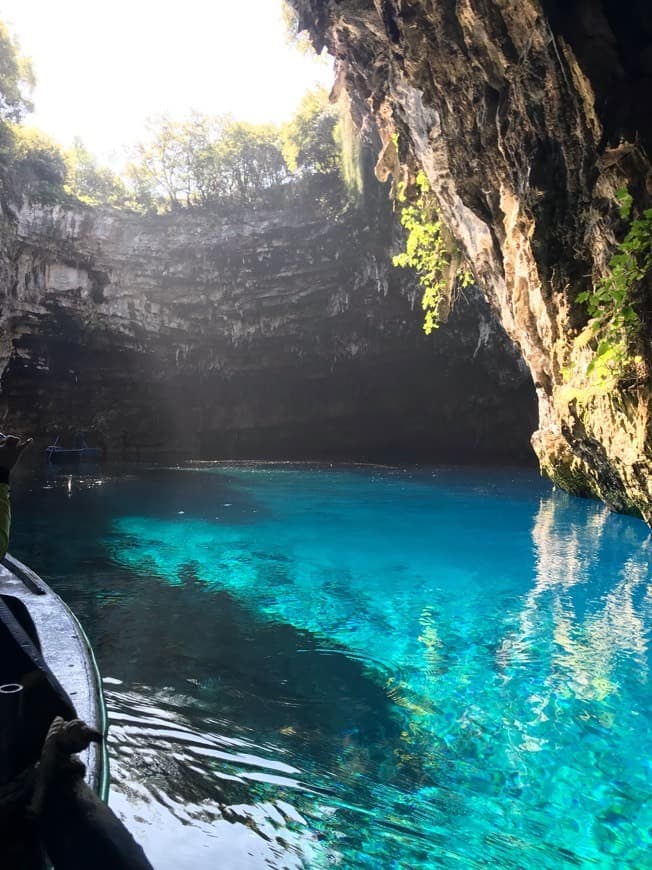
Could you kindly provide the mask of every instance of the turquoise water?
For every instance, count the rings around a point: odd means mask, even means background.
[[[40,572],[74,607],[91,637],[104,675],[111,717],[112,803],[138,837],[158,869],[175,868],[475,868],[652,867],[652,693],[649,680],[652,609],[649,531],[641,521],[611,514],[598,503],[569,498],[528,472],[448,469],[324,468],[249,465],[97,472],[24,480],[17,490],[13,551]]]

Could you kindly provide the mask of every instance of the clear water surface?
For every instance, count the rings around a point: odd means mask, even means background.
[[[267,868],[652,868],[651,536],[641,520],[611,514],[598,503],[569,498],[529,472],[446,469],[335,468],[248,465],[24,474],[15,486],[13,552],[40,573],[72,606],[87,630],[103,673],[111,723],[112,804],[144,846],[157,870]]]

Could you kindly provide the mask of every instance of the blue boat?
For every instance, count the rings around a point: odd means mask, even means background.
[[[58,465],[69,464],[96,463],[101,462],[104,458],[104,450],[100,447],[89,447],[83,435],[77,435],[75,439],[76,443],[74,447],[65,447],[59,444],[60,436],[58,436],[53,443],[46,448],[46,453],[49,463]]]

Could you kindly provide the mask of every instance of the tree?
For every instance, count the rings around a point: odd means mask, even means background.
[[[147,127],[150,136],[149,141],[136,146],[134,159],[130,164],[127,171],[137,196],[146,207],[153,206],[160,210],[166,206],[177,207],[191,204],[191,189],[189,178],[187,155],[187,138],[184,134],[182,123],[165,116],[161,116],[148,120]]]
[[[255,125],[237,122],[233,122],[225,130],[217,146],[215,154],[217,165],[220,167],[224,188],[216,193],[248,201],[258,192],[282,181],[289,173],[281,150],[278,132],[272,125]]]
[[[156,118],[149,123],[150,137],[148,142],[139,144],[128,170],[135,197],[143,207],[161,210],[209,203],[224,199],[248,201],[261,190],[281,181],[287,174],[287,168],[282,154],[277,129],[270,125],[254,125],[236,122],[227,117],[205,116],[195,113],[186,121],[175,121],[166,117]]]
[[[17,126],[11,128],[13,139],[13,156],[11,168],[15,188],[18,192],[27,194],[34,199],[50,202],[63,196],[67,172],[67,167],[64,155],[56,142],[36,128]]]
[[[301,54],[308,55],[314,58],[319,57],[316,53],[307,30],[301,28],[298,12],[285,0],[281,1],[281,13],[285,31],[286,42],[291,46],[297,49]]]
[[[84,145],[80,138],[75,138],[72,149],[66,153],[67,175],[66,191],[73,196],[82,201],[93,205],[108,205],[117,207],[126,206],[128,198],[128,194],[124,182],[108,168],[100,166],[94,157]]]
[[[0,197],[17,195],[17,180],[13,175],[13,169],[16,157],[16,145],[13,124],[20,122],[24,115],[32,109],[32,105],[27,96],[34,84],[34,76],[30,62],[20,55],[18,44],[11,36],[6,25],[0,20]]]
[[[33,107],[27,95],[33,89],[35,82],[33,70],[29,59],[21,56],[19,46],[16,40],[11,36],[5,23],[0,20],[0,121],[18,123]]]
[[[294,117],[282,128],[282,150],[289,169],[293,172],[323,173],[341,171],[340,148],[337,143],[339,115],[337,108],[330,103],[327,92],[322,88],[305,94]]]
[[[216,148],[231,120],[228,116],[220,116],[204,115],[194,112],[183,126],[184,144],[184,156],[187,166],[187,172],[192,188],[192,201],[206,204],[216,197],[222,185],[222,171],[216,159]]]

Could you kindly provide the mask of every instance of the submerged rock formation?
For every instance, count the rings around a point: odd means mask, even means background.
[[[185,210],[157,217],[79,207],[25,205],[5,240],[1,403],[3,418],[46,440],[57,428],[91,429],[113,449],[128,456],[168,449],[206,458],[387,458],[406,459],[524,458],[535,417],[534,395],[527,371],[483,299],[472,291],[435,342],[421,333],[420,292],[408,274],[390,266],[396,226],[385,190],[370,190],[363,206],[344,206],[342,188],[329,177],[318,176],[280,187],[251,207]]]
[[[399,176],[415,161],[422,166],[437,196],[442,217],[471,263],[478,281],[509,335],[521,348],[537,389],[540,425],[532,440],[544,472],[573,493],[598,495],[614,510],[637,511],[652,522],[652,478],[649,328],[650,284],[637,294],[637,311],[642,323],[634,365],[610,390],[593,389],[588,367],[596,347],[574,340],[587,321],[586,309],[576,298],[608,272],[609,258],[628,227],[619,214],[616,190],[628,188],[638,214],[651,205],[652,181],[649,158],[652,132],[649,96],[652,91],[652,8],[647,0],[616,3],[609,0],[524,0],[518,3],[501,0],[289,0],[296,10],[300,29],[308,29],[318,52],[325,46],[336,57],[337,88],[345,87],[357,104],[360,122],[373,115],[383,142],[382,166]]]

